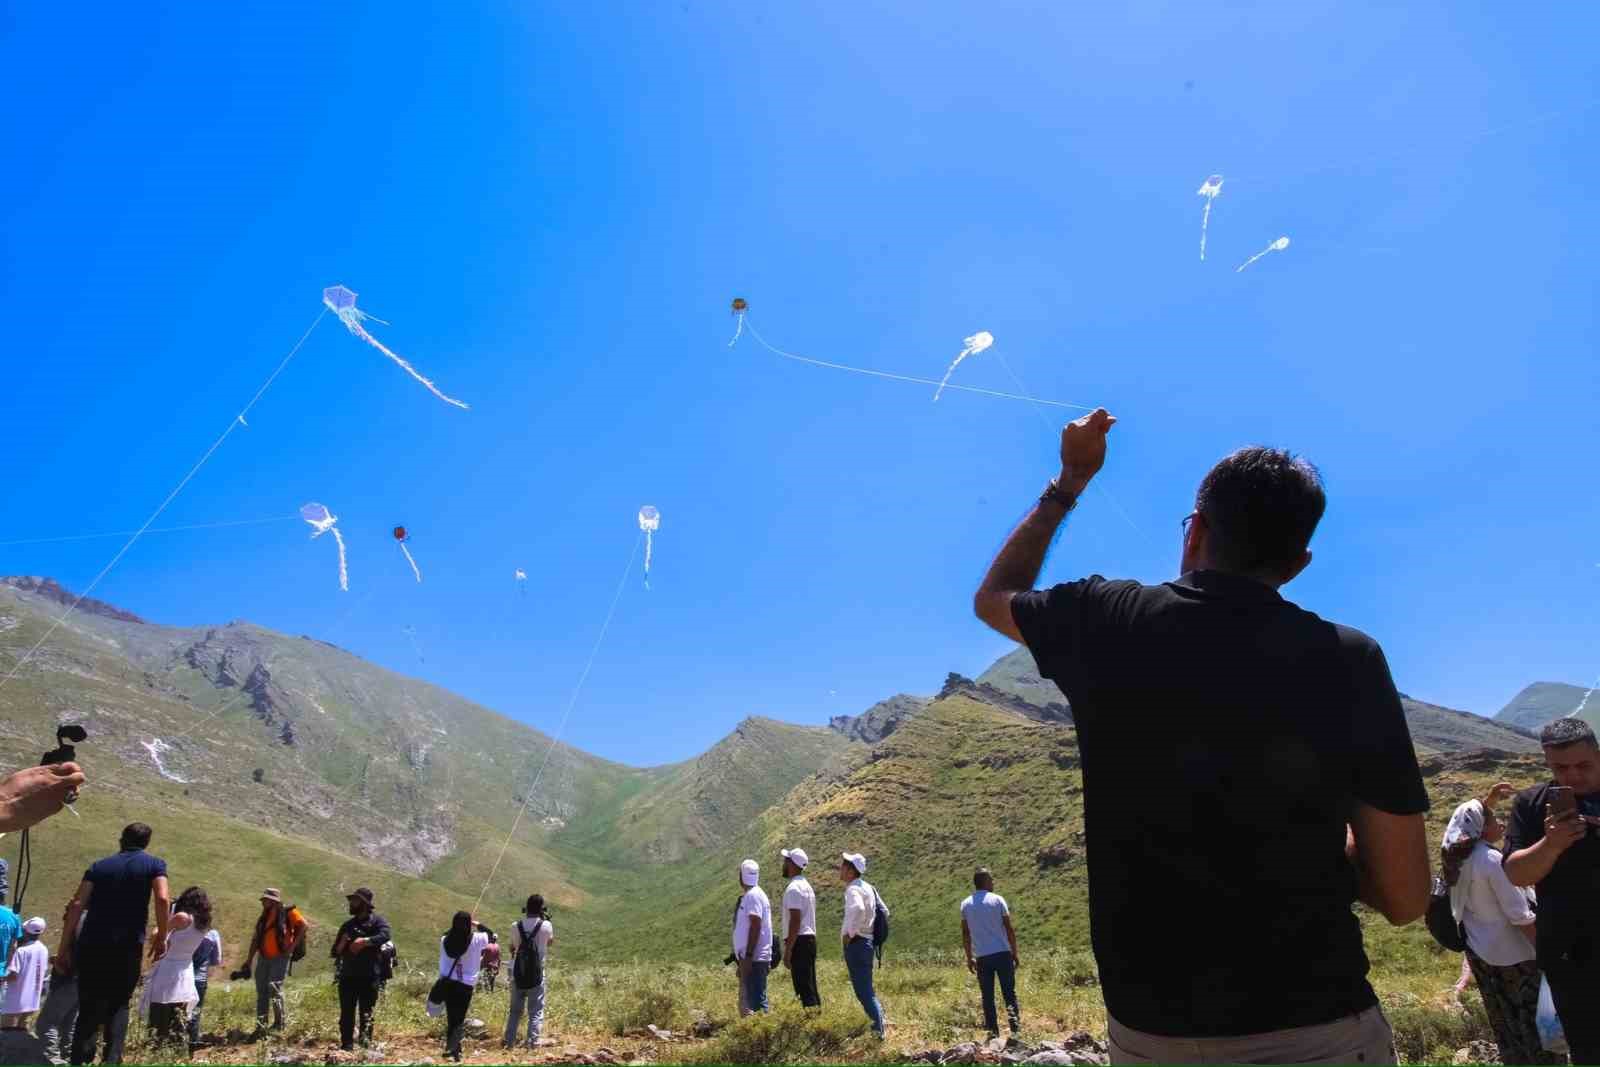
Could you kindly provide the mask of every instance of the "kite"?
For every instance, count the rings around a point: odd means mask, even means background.
[[[338,519],[322,504],[312,502],[301,507],[300,512],[301,518],[313,527],[312,540],[331,531],[338,546],[339,564],[339,582],[341,591],[348,591],[348,582],[345,545],[340,532],[336,526]]]
[[[525,592],[527,576],[523,569],[517,568],[514,572],[514,576],[519,592],[525,597]]]
[[[1224,178],[1219,174],[1210,175],[1197,191],[1197,195],[1205,196],[1206,200],[1203,212],[1199,254],[1200,261],[1205,261],[1205,255],[1207,231],[1209,215],[1214,199],[1220,194]]]
[[[660,517],[658,509],[653,506],[647,505],[640,508],[638,515],[639,529],[644,533],[646,540],[646,551],[644,565],[645,587],[649,589],[649,573],[651,564],[653,541],[653,533],[660,527]]]
[[[748,309],[748,302],[742,298],[734,298],[731,303],[731,312],[737,319],[735,334],[727,346],[732,348],[741,335],[744,325],[745,314]]]
[[[361,323],[368,319],[385,325],[389,324],[355,307],[358,294],[344,286],[339,285],[323,289],[323,303],[337,315],[351,333],[377,349],[399,366],[441,400],[464,410],[470,408],[467,404],[443,394],[432,381],[418,372],[409,362],[392,351],[371,335]]]
[[[994,342],[993,336],[988,331],[980,331],[975,334],[964,339],[964,347],[947,370],[934,395],[933,400],[937,401],[944,390],[952,374],[964,359],[971,355],[980,353],[989,348]]]
[[[392,535],[413,571],[416,581],[421,584],[422,579],[416,563],[406,546],[409,536],[406,527],[400,525],[393,528]]]
[[[1289,245],[1291,239],[1287,236],[1281,236],[1260,252],[1252,256],[1235,270],[1239,272],[1271,252],[1285,250]]]

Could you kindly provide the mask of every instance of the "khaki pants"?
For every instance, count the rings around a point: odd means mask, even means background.
[[[1396,1063],[1392,1031],[1378,1006],[1330,1023],[1234,1037],[1206,1038],[1183,1038],[1152,1035],[1124,1027],[1113,1019],[1108,1020],[1111,1064],[1370,1064],[1391,1065]]]

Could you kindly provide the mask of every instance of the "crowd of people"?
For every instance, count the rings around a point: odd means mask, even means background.
[[[1519,791],[1505,783],[1452,813],[1436,884],[1423,820],[1429,804],[1400,697],[1375,640],[1297,607],[1279,591],[1312,563],[1310,543],[1327,505],[1321,477],[1309,462],[1273,448],[1239,449],[1208,471],[1182,524],[1180,577],[1159,586],[1094,577],[1036,590],[1049,548],[1104,462],[1114,417],[1100,409],[1062,430],[1059,472],[1004,543],[973,598],[977,617],[1029,649],[1041,672],[1069,697],[1082,762],[1091,931],[1114,1063],[1396,1063],[1393,1034],[1373,990],[1356,900],[1398,926],[1446,906],[1506,1063],[1555,1063],[1546,1019],[1559,1023],[1573,1063],[1600,1064],[1600,749],[1592,727],[1576,716],[1551,721],[1539,736],[1551,780]],[[116,1062],[148,940],[144,1012],[167,1040],[196,1039],[207,970],[222,960],[206,892],[193,886],[171,901],[164,862],[148,853],[149,827],[126,827],[118,853],[91,865],[66,912],[54,964],[40,941],[48,924],[0,910],[4,1026],[24,1025],[37,1010],[39,1034],[56,1057],[68,1030],[72,1063]],[[816,900],[803,848],[783,851],[779,932],[754,859],[741,863],[731,937],[741,1013],[766,1011],[771,968],[787,966],[800,1004],[818,1009]],[[988,871],[980,869],[960,910],[963,949],[981,988],[985,1028],[998,1034],[997,983],[1011,1030],[1018,1029],[1016,930]],[[344,1048],[371,1039],[372,1012],[394,949],[370,890],[356,889],[335,943]],[[889,913],[858,852],[840,854],[842,955],[855,994],[876,1035],[886,1028],[873,970],[888,934]],[[499,940],[472,913],[459,912],[443,936],[428,1012],[446,1017],[446,1054],[460,1059],[464,1023],[479,976],[495,973]],[[269,888],[241,971],[256,980],[258,1028],[284,1027],[283,978],[305,947],[306,918]],[[543,900],[533,895],[512,930],[511,1003],[503,1044],[537,1044],[545,1015],[546,958],[555,938]],[[0,782],[0,832],[23,828],[56,812],[84,777],[71,763],[19,772]],[[76,1027],[56,999],[76,1004]]]

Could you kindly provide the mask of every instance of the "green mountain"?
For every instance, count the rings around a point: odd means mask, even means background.
[[[1545,724],[1557,718],[1572,714],[1582,708],[1581,717],[1600,730],[1600,701],[1589,696],[1589,691],[1583,687],[1556,682],[1536,682],[1526,687],[1495,715],[1495,720],[1535,732]]]
[[[569,958],[721,959],[739,859],[757,858],[770,892],[778,888],[777,849],[798,844],[812,853],[824,927],[838,920],[837,853],[849,848],[871,857],[870,877],[894,908],[897,952],[951,947],[951,912],[977,862],[988,863],[1015,904],[1024,937],[1086,951],[1081,778],[1070,710],[1019,650],[973,681],[953,674],[933,699],[900,695],[822,729],[750,717],[701,757],[662,767],[634,768],[598,759],[426,683],[383,670],[326,643],[238,622],[211,628],[158,627],[109,605],[85,602],[0,692],[0,751],[7,769],[37,759],[59,722],[81,722],[91,734],[79,751],[92,776],[76,818],[62,814],[36,832],[31,908],[54,914],[88,861],[113,849],[118,828],[134,818],[151,823],[175,883],[207,885],[218,900],[224,937],[243,939],[261,886],[278,885],[305,908],[316,926],[312,955],[317,964],[343,913],[343,893],[359,883],[374,887],[406,953],[420,960],[455,909],[472,906],[493,869],[480,914],[494,926],[509,920],[527,892],[541,891],[552,901]],[[1532,738],[1503,724],[1408,699],[1407,712],[1432,782],[1448,797],[1506,777],[1522,783],[1539,775]],[[0,579],[0,672],[38,641],[72,596],[44,579]],[[548,749],[551,761],[534,789],[534,776]]]
[[[32,761],[53,744],[57,723],[81,722],[91,737],[78,751],[92,777],[77,820],[62,815],[34,835],[38,866],[30,896],[57,909],[89,859],[113,850],[119,826],[136,818],[150,823],[175,880],[214,885],[243,904],[223,925],[243,929],[261,885],[276,884],[294,894],[329,936],[343,909],[341,885],[405,886],[406,913],[389,916],[415,944],[477,898],[491,869],[485,912],[511,915],[529,891],[542,891],[579,931],[649,880],[649,865],[690,859],[724,843],[805,776],[857,744],[829,730],[750,719],[701,758],[667,767],[634,768],[598,759],[434,686],[384,670],[326,643],[238,622],[219,627],[177,628],[154,625],[108,605],[85,601],[0,692],[0,752],[8,769]],[[2,579],[0,588],[0,670],[8,671],[74,599],[48,579]]]

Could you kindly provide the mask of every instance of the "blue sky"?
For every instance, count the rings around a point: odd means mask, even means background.
[[[1000,354],[1038,396],[1107,406],[1121,417],[1103,487],[1079,512],[1047,568],[1049,581],[1090,573],[1168,578],[1195,482],[1217,455],[1246,442],[1296,447],[1323,467],[1332,505],[1294,599],[1381,639],[1402,688],[1420,697],[1490,714],[1529,680],[1585,681],[1600,669],[1594,276],[1600,13],[1579,4],[1506,13],[1488,5],[1179,5],[733,4],[260,5],[241,11],[12,9],[0,46],[1,127],[10,163],[0,174],[8,478],[0,541],[136,528],[309,326],[323,286],[343,281],[391,325],[374,331],[473,410],[448,409],[330,319],[157,525],[289,516],[308,499],[332,506],[351,544],[351,593],[336,591],[333,548],[296,521],[145,537],[96,593],[163,623],[241,619],[324,638],[550,730],[560,717],[636,538],[640,504],[662,509],[651,590],[632,575],[565,739],[621,761],[658,762],[692,756],[750,712],[810,723],[984,667],[1006,647],[970,616],[970,594],[992,551],[1053,470],[1053,429],[1028,406],[804,367],[728,341],[735,294],[773,344],[821,358],[936,378],[970,332],[991,330],[996,348],[963,364],[957,382],[1010,390]],[[0,546],[0,573],[49,574],[81,590],[121,542]],[[1197,260],[1201,180],[1223,173],[1206,263]],[[418,587],[387,536],[405,522],[426,581]],[[1239,274],[1232,268],[1282,233],[1294,244]]]

